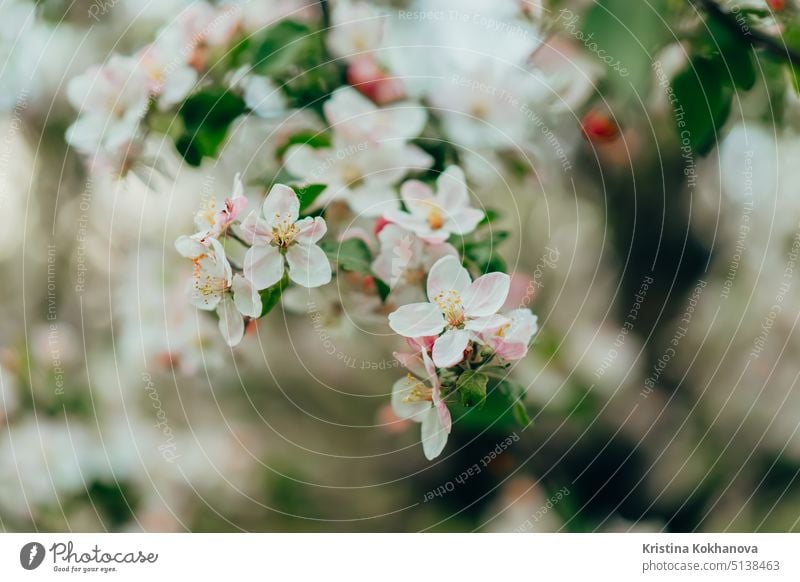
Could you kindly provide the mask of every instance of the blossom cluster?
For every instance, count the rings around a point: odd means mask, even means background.
[[[508,369],[526,354],[537,331],[537,320],[528,308],[505,310],[512,279],[494,247],[508,234],[493,227],[498,212],[484,208],[470,189],[464,160],[482,144],[496,150],[511,144],[480,139],[475,128],[489,124],[518,133],[520,108],[479,91],[465,101],[463,87],[451,80],[423,88],[404,78],[402,58],[382,51],[387,35],[403,34],[409,24],[400,20],[391,29],[380,10],[365,2],[336,2],[330,29],[284,15],[249,35],[247,16],[235,5],[194,4],[158,34],[155,41],[132,56],[116,55],[70,82],[69,100],[82,113],[67,131],[67,140],[96,164],[112,166],[120,176],[143,161],[142,135],[157,128],[175,138],[176,149],[191,166],[216,156],[234,119],[246,125],[252,118],[285,119],[312,112],[319,118],[310,128],[274,138],[278,170],[267,176],[248,177],[248,166],[241,164],[230,195],[221,203],[209,199],[195,216],[196,233],[178,237],[175,249],[194,265],[188,293],[191,306],[215,313],[223,338],[231,348],[241,342],[250,323],[267,315],[275,305],[288,303],[294,289],[319,289],[336,279],[362,277],[357,293],[371,298],[362,303],[412,346],[412,352],[394,355],[410,372],[393,387],[392,402],[396,417],[421,423],[424,455],[431,460],[441,453],[452,429],[452,407],[480,407],[495,388],[507,395],[515,407],[525,393],[509,388]],[[251,209],[245,190],[267,192],[260,209]],[[535,77],[525,77],[522,94],[533,100]],[[494,65],[488,69],[493,84],[508,74]],[[347,285],[336,285],[339,294],[351,292]],[[519,55],[533,49],[525,39]],[[461,70],[454,52],[450,67]]]

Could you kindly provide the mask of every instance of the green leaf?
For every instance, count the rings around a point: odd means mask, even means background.
[[[288,287],[288,278],[284,275],[283,279],[276,284],[266,289],[259,291],[262,303],[262,310],[259,317],[263,317],[269,313],[278,303],[284,290]]]
[[[492,209],[487,209],[483,218],[479,223],[479,226],[487,225],[495,221],[500,218],[501,214],[500,212]]]
[[[382,303],[385,303],[387,298],[391,291],[390,286],[381,279],[373,274],[373,278],[380,298]]]
[[[323,241],[320,246],[330,259],[338,264],[341,269],[366,274],[372,275],[371,265],[372,259],[371,253],[364,240],[352,238],[341,242]]]
[[[616,93],[635,100],[637,95],[643,95],[650,86],[652,55],[674,38],[673,33],[663,16],[668,10],[666,0],[650,0],[646,2],[626,0],[596,0],[586,12],[585,17],[576,21],[576,16],[569,10],[559,13],[558,23],[583,46],[590,57],[605,66],[607,70],[606,78]]]
[[[184,132],[175,140],[176,148],[190,165],[199,166],[202,161],[203,157],[215,157],[219,147],[225,139],[230,124],[245,111],[245,104],[241,97],[220,88],[213,88],[201,92],[189,97],[181,107],[178,113],[183,123]]]
[[[497,246],[509,237],[510,233],[506,231],[493,231],[489,237],[480,240],[463,243],[462,252],[467,263],[473,265],[478,273],[501,272],[507,272],[508,270],[506,263],[497,252]]]
[[[300,211],[301,213],[310,207],[314,202],[322,193],[327,188],[327,184],[312,184],[305,186],[292,186],[300,201]]]
[[[326,148],[331,146],[331,139],[329,135],[325,133],[314,132],[310,131],[304,131],[290,136],[287,141],[276,150],[276,157],[282,157],[289,148],[293,145],[307,145],[315,149],[322,148]]]
[[[488,377],[484,374],[478,372],[474,370],[465,370],[459,377],[456,383],[456,387],[459,393],[461,404],[465,407],[476,407],[481,408],[485,404],[487,389]]]
[[[511,405],[512,414],[517,422],[523,427],[529,425],[531,422],[524,403],[524,398],[526,390],[523,386],[509,379],[503,379],[497,386],[499,392],[505,396]]]
[[[711,19],[706,22],[706,37],[700,43],[700,50],[704,52],[704,56],[708,56],[720,70],[722,79],[729,85],[745,91],[752,89],[756,82],[756,69],[752,53],[747,42],[716,20]]]
[[[286,19],[268,28],[265,32],[263,42],[256,48],[253,69],[260,74],[271,75],[299,61],[300,55],[305,49],[313,30],[307,25],[297,21]]]
[[[719,132],[730,114],[733,94],[732,88],[723,75],[719,60],[714,58],[696,57],[690,62],[690,66],[674,78],[672,86],[677,102],[676,107],[683,108],[675,112],[675,119],[678,126],[678,134],[681,139],[687,140],[694,152],[703,156],[712,150]]]

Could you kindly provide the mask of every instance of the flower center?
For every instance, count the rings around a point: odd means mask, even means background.
[[[444,315],[449,325],[453,327],[459,327],[463,325],[465,321],[465,316],[461,299],[459,294],[456,290],[450,289],[451,290],[442,291],[434,297],[434,302]]]
[[[293,243],[298,230],[294,222],[287,219],[280,219],[280,214],[276,214],[276,225],[273,229],[272,236],[272,244],[281,248],[285,249]]]
[[[412,375],[408,373],[407,378],[410,389],[407,395],[403,397],[403,402],[408,403],[427,401],[432,401],[432,389],[427,387]]]
[[[431,203],[428,211],[427,220],[429,225],[432,230],[437,230],[443,227],[444,223],[444,216],[442,210],[438,205]]]
[[[194,260],[194,266],[193,275],[195,296],[199,297],[207,305],[210,299],[218,296],[225,292],[227,288],[227,283],[226,279],[213,276],[204,270],[200,260],[207,257],[207,255],[203,255]]]
[[[350,187],[356,187],[360,185],[363,181],[363,174],[361,170],[357,167],[353,165],[348,165],[343,169],[342,174],[345,184]]]
[[[202,205],[201,209],[197,212],[198,219],[203,221],[209,225],[209,226],[213,226],[214,222],[214,218],[216,213],[216,201],[212,196]]]

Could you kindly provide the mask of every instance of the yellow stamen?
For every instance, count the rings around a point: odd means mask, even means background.
[[[452,289],[439,292],[434,298],[434,302],[442,312],[450,325],[456,327],[463,325],[465,319],[462,302],[459,293]]]

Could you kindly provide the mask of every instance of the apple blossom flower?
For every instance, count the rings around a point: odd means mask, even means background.
[[[389,325],[397,333],[406,337],[417,338],[425,336],[438,336],[433,345],[432,358],[437,367],[444,368],[451,367],[463,361],[465,352],[471,341],[479,338],[479,334],[498,329],[507,324],[509,319],[496,313],[505,302],[511,281],[507,274],[497,272],[484,275],[472,282],[468,272],[455,257],[447,256],[438,260],[430,270],[427,283],[428,303],[417,303],[402,306],[389,315]]]
[[[148,108],[150,98],[146,76],[137,59],[113,54],[105,65],[93,67],[70,81],[67,88],[68,101],[80,112],[79,118],[67,129],[66,138],[69,144],[86,154],[109,153],[113,155],[129,146],[138,133],[140,122]]]
[[[349,86],[337,90],[324,106],[326,118],[333,128],[332,146],[328,148],[313,148],[305,144],[292,146],[286,151],[285,162],[287,170],[306,183],[322,183],[328,186],[315,203],[322,206],[334,200],[344,200],[356,213],[371,217],[379,216],[389,209],[398,208],[399,204],[394,187],[409,171],[427,169],[433,164],[433,158],[418,147],[407,142],[421,132],[427,120],[425,109],[417,104],[397,104],[391,109],[380,109]]]
[[[390,209],[400,207],[394,186],[411,170],[427,169],[432,163],[432,158],[415,146],[399,142],[386,142],[369,146],[365,141],[354,145],[334,137],[333,147],[316,149],[306,145],[292,146],[287,152],[285,160],[287,169],[305,183],[324,183],[328,186],[315,203],[321,207],[335,200],[344,200],[355,213],[368,217],[377,217]]]
[[[436,194],[425,184],[417,180],[406,181],[401,187],[401,196],[407,211],[393,209],[384,213],[385,218],[413,232],[430,243],[441,243],[447,240],[451,234],[462,235],[472,232],[484,217],[484,211],[470,207],[464,175],[458,166],[450,166],[439,177],[436,182],[437,190]]]
[[[138,52],[139,63],[146,76],[150,93],[157,98],[158,108],[163,111],[183,101],[197,84],[198,74],[196,70],[181,60],[176,60],[176,54],[180,54],[181,44],[175,34],[162,36],[157,41]]]
[[[385,107],[378,107],[352,87],[345,86],[337,89],[324,105],[325,117],[337,135],[352,142],[366,141],[376,143],[387,140],[409,140],[418,136],[423,130],[427,122],[427,110],[417,102],[401,102]]]
[[[331,17],[331,27],[326,39],[329,50],[334,56],[347,59],[372,51],[380,47],[383,35],[384,24],[386,16],[381,14],[380,10],[371,3],[347,0],[341,0],[333,6]]]
[[[495,354],[504,360],[509,361],[519,360],[527,354],[531,340],[538,330],[538,318],[529,309],[520,308],[504,314],[508,318],[508,322],[499,328],[489,333],[480,334],[482,343],[492,348]]]
[[[389,223],[379,231],[378,238],[380,245],[380,249],[372,264],[372,268],[376,275],[388,284],[393,290],[405,286],[419,286],[434,263],[444,256],[458,257],[458,253],[454,247],[447,243],[434,244],[428,243],[411,232],[397,225]]]
[[[331,265],[323,250],[316,244],[327,231],[325,220],[320,217],[299,219],[300,202],[295,192],[288,186],[277,184],[272,188],[263,204],[261,216],[251,213],[242,224],[246,240],[253,245],[246,253],[244,259],[244,274],[259,289],[264,289],[279,283],[288,267],[288,277],[297,284],[309,288],[319,287],[330,282],[332,275]]]
[[[221,243],[214,238],[206,238],[206,252],[198,255],[193,252],[197,249],[182,244],[188,237],[181,237],[175,244],[180,253],[193,260],[194,266],[192,282],[189,295],[190,303],[199,309],[209,311],[215,310],[219,318],[219,328],[227,344],[232,347],[240,342],[244,334],[244,317],[257,318],[261,315],[262,303],[257,290],[250,280],[238,273],[234,275]]]
[[[412,420],[421,424],[421,438],[425,457],[430,461],[439,456],[444,448],[452,428],[451,415],[441,395],[441,388],[434,365],[427,353],[422,351],[418,354],[394,354],[397,359],[417,375],[410,374],[396,382],[393,387],[391,399],[393,412],[400,418]],[[425,378],[430,387],[420,380],[417,378]]]

